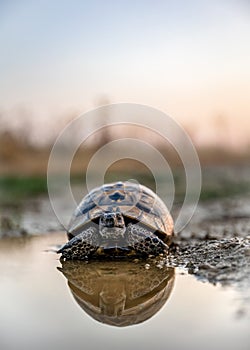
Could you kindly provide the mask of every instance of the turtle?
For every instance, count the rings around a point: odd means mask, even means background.
[[[90,191],[82,200],[76,209],[71,219],[68,227],[67,234],[69,241],[56,252],[62,254],[61,258],[68,260],[73,259],[83,260],[93,258],[145,257],[158,255],[167,253],[171,239],[174,233],[174,227],[173,220],[166,206],[159,196],[150,189],[145,186],[138,183],[127,181],[125,182],[119,181],[117,182],[105,184]]]

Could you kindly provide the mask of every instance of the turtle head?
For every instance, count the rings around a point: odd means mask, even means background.
[[[105,212],[100,216],[99,223],[99,231],[102,238],[107,239],[118,240],[121,238],[123,238],[126,230],[126,228],[123,216],[120,212]]]

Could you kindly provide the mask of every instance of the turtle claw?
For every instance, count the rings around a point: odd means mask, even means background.
[[[133,224],[129,224],[128,227],[128,234],[127,238],[129,246],[139,255],[145,256],[149,256],[152,255],[157,256],[161,254],[166,254],[166,253],[169,248],[165,243],[149,230],[139,225]]]
[[[78,235],[74,237],[57,251],[58,254],[62,254],[61,258],[68,260],[71,259],[75,259],[82,260],[86,259],[95,252],[98,248],[98,238],[97,232],[95,228],[88,228]]]

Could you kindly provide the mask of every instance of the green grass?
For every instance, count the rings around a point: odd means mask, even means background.
[[[4,203],[34,196],[47,193],[47,178],[44,176],[24,176],[20,177],[16,176],[0,176],[0,203]],[[209,174],[209,175],[203,177],[202,189],[201,191],[200,200],[210,200],[222,198],[229,198],[232,196],[246,193],[250,193],[250,181],[243,181],[237,178],[228,180],[226,177],[222,180],[214,175]],[[110,172],[105,178],[105,182],[111,182],[120,180],[125,181],[131,178],[135,179],[140,183],[144,184],[153,190],[155,190],[155,181],[153,177],[150,173],[115,172]],[[185,178],[178,173],[174,174],[176,200],[183,200],[185,195]],[[75,175],[71,177],[71,184],[78,183],[83,180],[82,174],[79,176]],[[164,178],[161,179],[164,183]]]
[[[215,186],[216,187],[205,186],[207,185],[203,184],[200,196],[200,200],[210,200],[222,198],[229,198],[236,195],[245,194],[250,192],[250,183],[239,183],[241,184],[233,183],[225,183],[219,187]]]
[[[16,198],[16,199],[33,196],[47,192],[47,181],[46,177],[28,176],[29,177],[2,176],[0,179],[0,191],[1,201],[6,200],[12,199]]]

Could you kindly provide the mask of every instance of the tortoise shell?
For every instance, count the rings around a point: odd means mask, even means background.
[[[69,225],[68,232],[68,236],[71,238],[81,232],[82,228],[88,225],[92,222],[98,223],[100,215],[104,212],[115,212],[119,211],[123,214],[126,225],[130,222],[137,222],[147,227],[161,239],[166,242],[168,242],[173,233],[173,220],[167,208],[161,199],[150,189],[138,183],[126,182],[114,182],[116,183],[104,184],[104,185],[94,189],[85,196],[80,203],[74,213]]]

